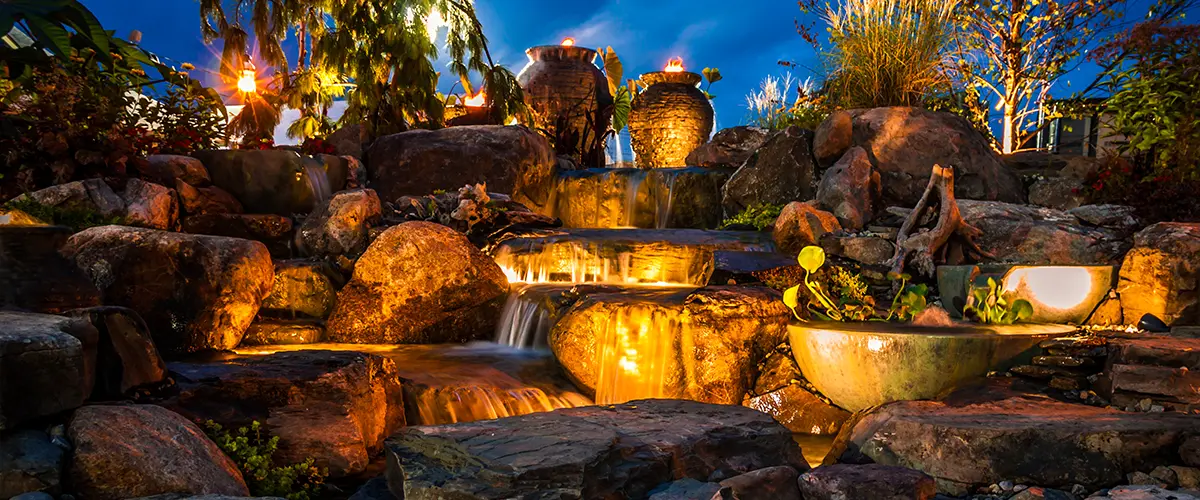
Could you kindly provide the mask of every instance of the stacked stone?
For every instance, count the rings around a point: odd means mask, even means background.
[[[1200,347],[1200,339],[1159,337],[1133,339],[1113,339],[1108,348],[1108,357],[1104,373],[1096,385],[1099,393],[1109,397],[1115,407],[1133,411],[1163,411],[1167,410],[1191,412],[1200,404]]]
[[[1065,391],[1078,391],[1087,400],[1087,392],[1103,370],[1109,342],[1109,338],[1096,336],[1073,336],[1048,340],[1041,343],[1039,347],[1044,350],[1042,355],[1034,356],[1030,365],[1020,365],[1012,368],[1011,373],[1027,378],[1044,381],[1052,388]]]

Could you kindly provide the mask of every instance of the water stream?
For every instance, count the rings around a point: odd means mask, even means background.
[[[303,176],[314,198],[314,206],[319,206],[332,197],[332,188],[326,171],[322,165],[318,164],[310,164],[307,161],[303,168]]]

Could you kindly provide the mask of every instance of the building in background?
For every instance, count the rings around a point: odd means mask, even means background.
[[[1096,157],[1111,153],[1116,154],[1119,147],[1127,143],[1127,139],[1111,127],[1112,114],[1105,111],[1105,99],[1099,98],[1087,99],[1051,99],[1044,102],[1039,112],[1039,124],[1040,131],[1037,138],[1037,149],[1055,154]]]

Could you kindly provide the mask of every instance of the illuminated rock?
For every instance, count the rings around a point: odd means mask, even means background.
[[[881,237],[872,235],[866,236],[836,236],[831,234],[820,241],[820,245],[828,254],[841,256],[868,265],[883,265],[894,256],[896,247],[893,242]]]
[[[994,256],[993,261],[1014,264],[1041,265],[1106,265],[1118,263],[1130,244],[1120,233],[1113,230],[1085,225],[1069,213],[1053,209],[999,202],[960,199],[958,203],[963,219],[984,232],[979,241],[981,248]]]
[[[783,388],[745,400],[743,405],[768,414],[795,433],[819,435],[835,435],[846,420],[850,417],[850,413],[823,400],[797,383],[793,382]]]
[[[759,149],[740,166],[723,188],[723,206],[726,214],[732,216],[752,206],[765,205],[782,205],[795,201],[803,201],[811,199],[815,193],[814,178],[815,163],[810,152],[811,148],[812,132],[793,126],[773,134]]]
[[[524,498],[553,493],[563,498],[645,498],[657,485],[684,478],[709,478],[715,474],[732,475],[784,464],[803,471],[809,469],[789,431],[763,414],[746,408],[675,400],[642,400],[614,406],[594,406],[487,421],[442,426],[406,428],[387,441],[389,489],[409,498],[505,499]]]
[[[196,186],[207,186],[211,181],[208,171],[200,160],[187,156],[177,155],[159,154],[146,156],[146,162],[139,162],[134,165],[143,176],[154,182],[167,186],[173,186],[177,180]]]
[[[103,226],[88,229],[73,235],[61,253],[87,274],[101,291],[105,304],[124,306],[134,310],[145,320],[161,353],[168,355],[211,349],[230,349],[237,345],[270,289],[274,272],[267,248],[260,243],[243,239],[177,233],[119,226]]]
[[[403,397],[395,363],[390,359],[363,353],[319,350],[229,356],[214,362],[177,362],[168,364],[179,386],[180,394],[160,404],[191,419],[212,420],[227,428],[235,429],[256,420],[262,423],[267,433],[280,438],[279,449],[275,456],[276,464],[294,464],[313,457],[318,466],[328,468],[331,476],[338,477],[363,471],[387,436],[404,425]]]
[[[236,214],[243,213],[243,208],[240,202],[229,193],[215,186],[199,187],[199,188],[177,179],[174,185],[180,200],[181,208],[184,214],[189,215],[212,214],[221,214],[225,213]]]
[[[95,355],[95,340],[98,334],[88,321],[54,315],[8,312],[0,312],[0,430],[12,428],[27,421],[79,407],[91,392],[92,384],[91,365]],[[91,349],[86,348],[81,339],[91,339]]]
[[[217,494],[246,497],[248,491],[237,465],[210,440],[198,426],[177,413],[154,405],[98,405],[83,407],[75,412],[67,427],[67,434],[74,447],[68,465],[73,492],[90,499],[114,500],[166,493]]]
[[[565,313],[551,331],[549,339],[551,348],[569,376],[583,391],[596,394],[597,403],[611,403],[650,397],[681,398],[714,403],[740,404],[753,385],[753,368],[784,339],[788,312],[777,291],[765,288],[741,287],[708,287],[697,290],[683,289],[646,290],[641,293],[597,293],[581,299]]]
[[[710,168],[714,167],[735,168],[741,167],[768,139],[772,132],[767,129],[750,126],[737,126],[718,131],[713,136],[710,141],[692,151],[686,158],[686,165]]]
[[[1178,462],[1178,443],[1196,431],[1194,415],[1131,413],[1034,397],[1013,397],[952,403],[912,401],[889,404],[868,414],[843,435],[850,448],[881,464],[915,468],[937,479],[940,492],[959,495],[1005,480],[1064,489],[1078,483],[1093,491],[1122,482],[1127,473]]]
[[[1170,325],[1200,325],[1200,224],[1163,222],[1155,224],[1137,233],[1134,238],[1134,248],[1126,255],[1121,267],[1118,290],[1121,295],[1124,317],[1127,324],[1137,323],[1142,315],[1149,313],[1158,317]]]
[[[408,222],[388,229],[374,240],[356,264],[352,279],[339,293],[337,303],[327,323],[328,337],[333,342],[369,343],[428,343],[457,342],[492,337],[509,285],[504,272],[492,259],[477,249],[460,233],[444,226],[427,222]]]
[[[308,213],[321,201],[334,192],[344,188],[348,174],[349,165],[345,160],[329,155],[307,157],[290,150],[276,149],[272,150],[208,150],[195,152],[191,155],[200,160],[208,170],[213,184],[235,197],[248,212],[289,216],[295,213]]]
[[[1026,199],[1024,187],[1017,173],[1000,160],[985,137],[964,119],[954,114],[907,107],[885,107],[833,113],[817,130],[814,139],[814,153],[824,166],[845,158],[844,153],[856,146],[864,148],[875,171],[881,176],[882,206],[915,206],[928,184],[932,165],[954,166],[955,170],[955,194],[958,199],[993,200],[1018,203]]]
[[[526,128],[518,126],[457,126],[434,131],[414,130],[378,138],[367,151],[365,163],[372,187],[382,200],[391,201],[405,195],[423,195],[439,190],[455,190],[465,185],[486,184],[489,190],[512,194],[517,201],[533,207],[546,203],[557,161],[552,148],[545,138]]]
[[[880,176],[873,169],[866,151],[858,146],[848,152],[835,164],[824,172],[816,196],[819,207],[834,214],[845,229],[860,229],[873,219],[875,209],[879,208]]]
[[[723,488],[729,488],[734,499],[753,499],[758,498],[780,500],[800,500],[800,493],[797,483],[799,472],[791,466],[783,465],[765,468],[749,472],[724,480],[719,483]]]
[[[175,193],[170,189],[164,186],[147,182],[134,178],[129,178],[124,190],[120,195],[125,205],[123,224],[148,228],[170,230],[176,226],[179,216],[179,209]]]
[[[786,205],[776,220],[772,234],[777,247],[782,252],[789,254],[798,254],[805,246],[816,245],[823,234],[841,230],[841,226],[836,217],[832,214],[818,208],[815,201],[807,202],[791,202]]]
[[[357,256],[365,250],[368,242],[368,230],[371,226],[379,224],[382,214],[380,200],[373,189],[356,189],[335,193],[332,198],[315,209],[304,221],[298,231],[296,240],[299,251],[306,256],[333,256],[338,255]]]
[[[283,345],[312,344],[324,341],[325,337],[325,328],[319,321],[311,320],[294,320],[262,319],[252,323],[248,328],[241,342],[238,347],[273,345]]]
[[[330,264],[320,261],[295,260],[274,261],[275,274],[270,294],[264,299],[261,308],[263,314],[287,318],[297,316],[321,319],[327,318],[332,311],[336,302],[336,294],[343,281],[339,272]]]

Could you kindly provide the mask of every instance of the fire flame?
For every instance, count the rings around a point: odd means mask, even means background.
[[[677,57],[669,60],[663,71],[673,73],[680,72],[684,72],[683,61],[681,57]]]
[[[575,39],[570,37],[565,37],[561,43],[562,46],[570,47],[575,45]]]
[[[246,69],[242,71],[241,77],[237,80],[237,86],[238,90],[244,93],[255,93],[257,89],[257,85],[255,71],[250,69]]]
[[[486,103],[486,96],[485,92],[481,91],[474,96],[469,97],[463,100],[463,105],[470,107],[483,107]]]

